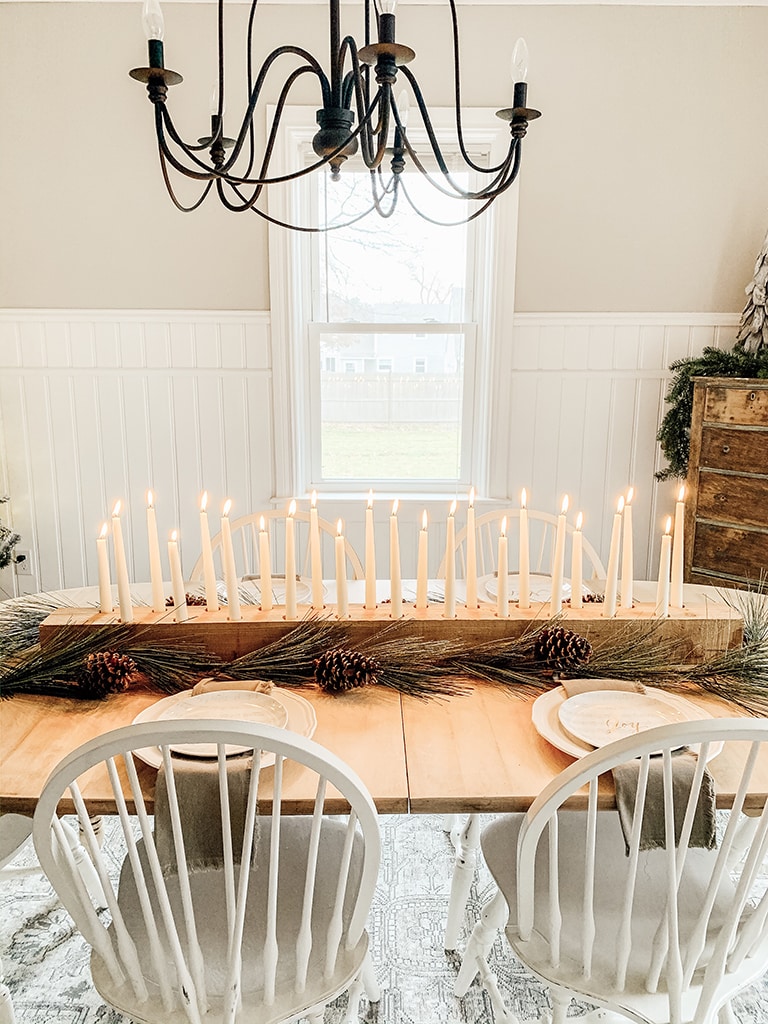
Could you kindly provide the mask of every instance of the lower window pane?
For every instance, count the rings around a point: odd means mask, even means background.
[[[323,480],[459,480],[461,468],[461,427],[465,337],[461,334],[393,334],[324,332],[320,338],[321,465]]]

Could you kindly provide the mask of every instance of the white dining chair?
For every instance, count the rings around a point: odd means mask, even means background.
[[[285,573],[285,522],[288,514],[284,509],[250,513],[232,520],[230,526],[238,576],[258,576],[260,571],[259,544],[260,522],[263,518],[270,542],[270,557],[271,573],[279,575]],[[305,511],[296,511],[294,518],[296,572],[303,577],[311,577],[310,514]],[[337,526],[318,516],[321,556],[321,572],[324,578],[335,578],[335,552],[334,543],[337,532]],[[353,546],[345,537],[345,552],[349,579],[364,579],[363,566]],[[223,578],[223,568],[220,563],[222,536],[220,532],[210,539],[215,562],[219,561],[217,576]],[[201,554],[188,576],[191,581],[199,581],[203,576],[203,560]]]
[[[83,744],[59,764],[44,787],[34,819],[34,843],[42,866],[92,950],[91,969],[95,987],[108,1004],[141,1024],[231,1024],[254,1021],[271,1024],[307,1017],[314,1024],[321,1022],[325,1005],[349,988],[348,1021],[357,1020],[357,1005],[363,988],[371,1001],[379,999],[365,927],[379,868],[380,842],[376,809],[362,782],[341,760],[317,743],[273,726],[206,720],[129,725]],[[88,817],[86,775],[95,768],[108,775],[118,810],[120,838],[127,851],[118,880],[111,878]],[[71,807],[77,813],[107,899],[110,921],[100,919],[73,865],[56,810]],[[143,748],[160,748],[166,798],[161,824],[157,803],[153,825],[139,779],[147,773],[134,752]],[[301,815],[281,814],[285,790],[300,778],[308,796]],[[202,745],[213,760],[175,756],[171,748]],[[252,760],[227,756],[227,746],[252,751]]]
[[[757,761],[768,740],[767,719],[715,719],[662,726],[612,743],[577,760],[547,786],[527,813],[496,818],[483,832],[481,843],[484,857],[498,888],[470,937],[456,983],[456,995],[464,995],[477,972],[493,1000],[497,1023],[516,1024],[517,1018],[506,1009],[485,957],[501,927],[516,957],[551,990],[553,1024],[564,1024],[571,999],[576,997],[604,1009],[590,1012],[588,1019],[605,1019],[605,1009],[631,1021],[653,1024],[706,1024],[735,1022],[730,999],[768,970],[768,895],[754,889],[768,850],[768,804],[765,797],[765,780]],[[723,741],[727,747],[722,755],[741,775],[726,829],[713,850],[691,845],[702,773],[709,754]],[[611,798],[600,775],[639,757],[634,813],[625,843],[617,811],[604,806]],[[661,848],[641,849],[644,808],[655,802]],[[700,745],[698,759],[684,782],[675,770],[675,752],[683,745]]]

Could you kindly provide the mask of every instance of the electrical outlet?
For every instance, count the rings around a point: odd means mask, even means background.
[[[17,550],[15,552],[15,571],[18,576],[33,576],[33,571],[31,553],[29,550]]]

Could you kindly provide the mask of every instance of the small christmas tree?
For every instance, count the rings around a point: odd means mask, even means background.
[[[748,352],[758,352],[762,349],[768,350],[768,232],[756,260],[753,279],[746,287],[747,302],[742,313],[739,332],[736,345]]]
[[[0,569],[4,568],[15,561],[13,551],[15,547],[21,539],[20,535],[14,532],[10,529],[0,522]],[[7,502],[9,500],[8,496],[0,497],[0,504]]]

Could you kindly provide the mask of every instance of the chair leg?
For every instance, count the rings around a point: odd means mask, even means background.
[[[361,977],[364,991],[368,1001],[374,1003],[379,1002],[381,995],[380,987],[376,975],[371,956],[369,951],[366,955],[362,968]]]
[[[306,1018],[309,1024],[323,1024],[325,1013],[325,1007],[315,1008],[307,1012]]]
[[[360,998],[364,989],[362,974],[362,970],[352,983],[349,989],[346,1013],[344,1019],[344,1024],[355,1024],[359,1022]]]
[[[10,992],[3,978],[2,964],[0,961],[0,1024],[16,1024],[16,1020]]]
[[[718,1024],[738,1024],[738,1019],[735,1014],[730,1001],[727,1001],[721,1008],[718,1014]]]
[[[455,995],[459,997],[465,995],[475,976],[483,967],[498,932],[505,925],[508,915],[507,904],[501,892],[497,891],[495,895],[485,906],[480,919],[473,929],[465,951],[454,988]]]
[[[550,994],[552,1005],[552,1024],[565,1024],[567,1016],[567,1012],[571,1002],[572,996],[567,990],[557,987],[550,987]]]
[[[455,950],[457,944],[462,922],[477,864],[477,854],[480,838],[480,817],[476,814],[470,814],[458,839],[448,910],[444,944],[447,951]]]

